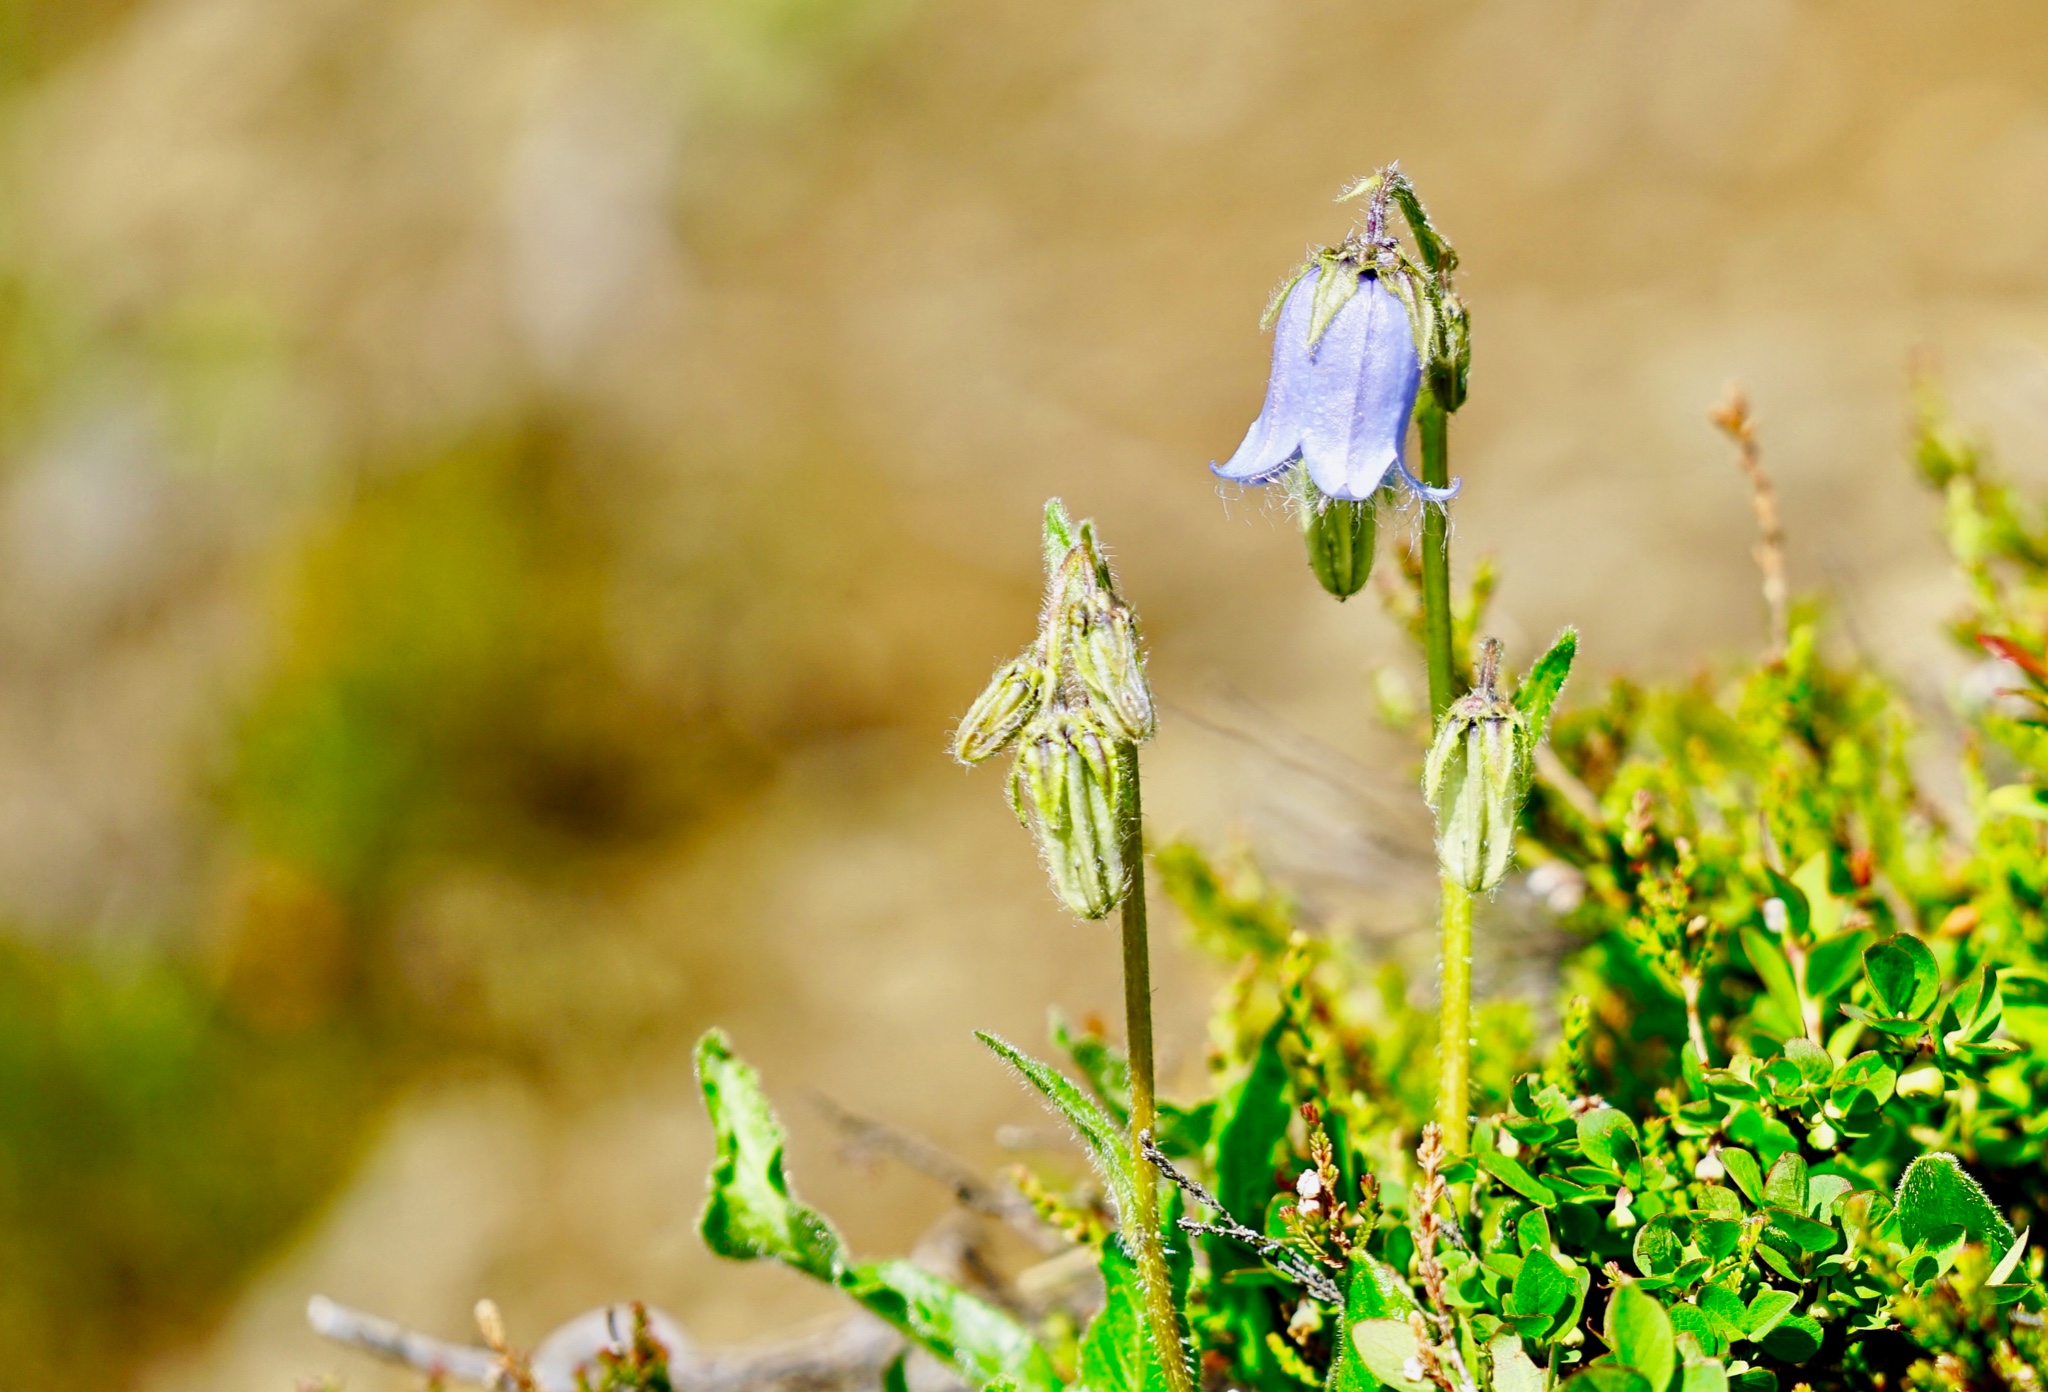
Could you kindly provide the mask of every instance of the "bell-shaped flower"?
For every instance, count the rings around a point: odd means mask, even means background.
[[[1288,290],[1278,316],[1271,374],[1263,409],[1230,461],[1211,467],[1222,478],[1253,484],[1271,482],[1299,463],[1322,495],[1351,502],[1369,499],[1397,469],[1410,488],[1432,501],[1448,500],[1457,488],[1428,488],[1410,472],[1405,459],[1405,440],[1421,381],[1421,368],[1407,305],[1375,272],[1362,271],[1349,259],[1326,255],[1305,271]],[[1325,277],[1354,277],[1353,285],[1323,284]]]

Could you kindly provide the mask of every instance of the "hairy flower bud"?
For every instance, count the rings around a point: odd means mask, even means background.
[[[958,761],[969,766],[987,760],[1007,748],[1041,707],[1047,678],[1035,649],[1010,661],[997,671],[990,682],[963,717],[955,734],[953,753]]]
[[[1473,893],[1490,891],[1504,878],[1512,856],[1516,821],[1526,784],[1532,742],[1526,717],[1496,691],[1500,644],[1487,640],[1478,685],[1447,709],[1425,764],[1424,795],[1437,816],[1439,864],[1444,875]]]
[[[1110,590],[1095,587],[1068,604],[1066,652],[1087,695],[1091,709],[1118,738],[1136,743],[1149,739],[1156,732],[1156,717],[1146,676],[1135,614]]]
[[[1359,592],[1368,580],[1373,561],[1376,538],[1375,500],[1369,498],[1355,501],[1331,499],[1314,501],[1306,506],[1303,514],[1305,539],[1310,567],[1325,590],[1342,601]]]
[[[1013,810],[1035,838],[1055,892],[1072,912],[1089,920],[1103,917],[1122,900],[1129,883],[1123,852],[1125,772],[1117,740],[1085,715],[1057,702],[1046,708],[1023,732],[1008,786]]]

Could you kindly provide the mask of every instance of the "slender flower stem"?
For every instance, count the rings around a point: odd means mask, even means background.
[[[1442,504],[1425,503],[1423,521],[1422,583],[1424,614],[1424,637],[1432,722],[1440,719],[1456,695],[1453,687],[1452,619],[1450,599],[1447,512]],[[1433,487],[1448,487],[1447,417],[1434,401],[1426,399],[1418,405],[1416,415],[1421,443],[1423,482]]]
[[[1130,1130],[1134,1201],[1128,1227],[1145,1295],[1147,1318],[1169,1392],[1194,1392],[1159,1231],[1158,1172],[1145,1155],[1145,1140],[1157,1130],[1150,971],[1140,789],[1136,745],[1125,745],[1124,758],[1128,775],[1129,799],[1122,833],[1124,862],[1130,876],[1130,887],[1120,909],[1131,1103]]]
[[[1472,899],[1463,885],[1446,876],[1441,882],[1440,1086],[1438,1112],[1444,1143],[1452,1156],[1463,1155],[1469,1143],[1471,1048],[1471,957]],[[1440,721],[1454,698],[1447,513],[1441,505],[1424,503],[1422,589],[1426,661],[1433,723]],[[1448,486],[1447,416],[1433,400],[1425,399],[1417,409],[1424,482],[1433,487]]]
[[[1442,904],[1442,967],[1440,1001],[1440,1038],[1441,1072],[1438,1114],[1445,1144],[1451,1156],[1461,1156],[1468,1150],[1472,1032],[1471,996],[1472,895],[1460,883],[1446,876],[1441,882]]]

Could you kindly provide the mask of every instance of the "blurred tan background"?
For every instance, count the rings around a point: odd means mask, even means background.
[[[1032,1112],[968,1035],[978,1025],[1036,1042],[1047,1005],[1115,1013],[1111,936],[1057,913],[990,770],[968,776],[943,756],[950,721],[1033,622],[1037,507],[1054,492],[1101,523],[1149,631],[1167,720],[1149,761],[1153,830],[1255,846],[1322,917],[1398,940],[1420,903],[1408,752],[1369,720],[1371,673],[1407,655],[1370,600],[1337,607],[1313,588],[1291,523],[1257,495],[1222,498],[1204,466],[1234,448],[1263,393],[1265,296],[1307,246],[1343,235],[1342,184],[1398,157],[1462,252],[1474,322],[1473,398],[1452,431],[1460,557],[1493,551],[1506,575],[1493,626],[1522,652],[1576,621],[1589,671],[1682,675],[1759,637],[1746,492],[1704,416],[1731,377],[1750,387],[1784,503],[1797,584],[1831,592],[1851,634],[1917,690],[1935,693],[1946,574],[1902,451],[1908,354],[1927,351],[1960,407],[2026,475],[2048,450],[2048,12],[2030,3],[1125,0],[5,0],[0,18],[0,1355],[7,1386],[275,1392],[330,1370],[361,1390],[411,1385],[306,1333],[299,1311],[315,1289],[450,1336],[489,1293],[525,1339],[600,1301],[644,1296],[710,1343],[767,1335],[832,1308],[790,1274],[714,1263],[691,1232],[707,1149],[687,1048],[714,1021],[763,1067],[793,1126],[798,1183],[871,1253],[907,1246],[945,1207],[923,1180],[847,1163],[808,1097],[819,1093],[995,1164],[995,1128]],[[1167,1065],[1197,1065],[1206,977],[1165,936]],[[1525,988],[1508,942],[1488,959],[1493,989]]]

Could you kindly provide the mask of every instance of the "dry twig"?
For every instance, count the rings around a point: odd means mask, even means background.
[[[1759,538],[1752,552],[1763,577],[1762,587],[1770,623],[1770,655],[1775,658],[1783,654],[1789,638],[1789,592],[1786,574],[1784,538],[1773,483],[1763,467],[1754,424],[1747,399],[1739,384],[1731,383],[1723,403],[1712,412],[1709,419],[1737,446],[1738,463],[1750,485]]]

